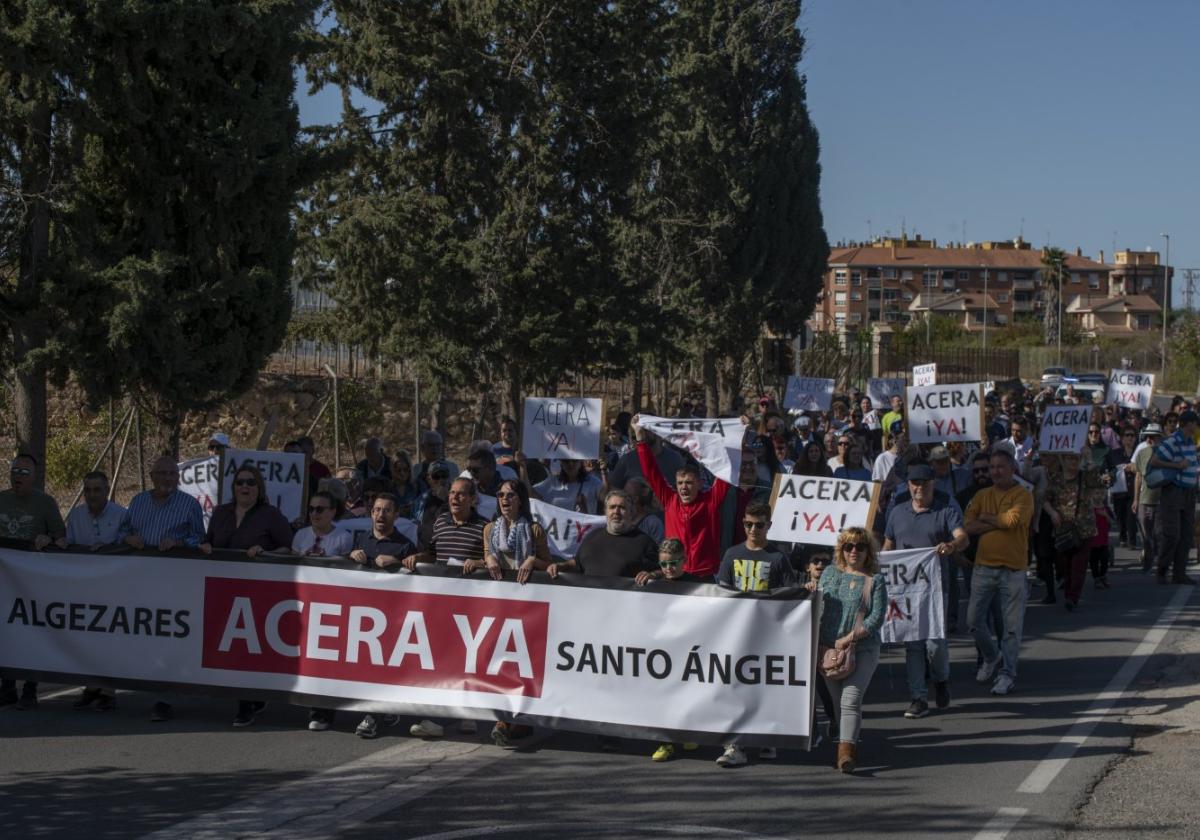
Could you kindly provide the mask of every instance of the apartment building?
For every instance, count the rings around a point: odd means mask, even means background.
[[[880,321],[899,329],[914,318],[923,318],[927,312],[952,316],[970,331],[1044,317],[1046,284],[1059,278],[1044,278],[1043,253],[1020,238],[1011,241],[952,244],[943,247],[918,235],[836,247],[831,252],[823,291],[808,325],[813,331],[854,331]],[[1154,285],[1142,285],[1164,271],[1153,252],[1121,252],[1117,264],[1105,264],[1103,251],[1097,261],[1077,251],[1067,255],[1062,283],[1064,313],[1076,297],[1093,301],[1127,293],[1154,298]],[[1139,310],[1133,317],[1136,330],[1144,321],[1144,301],[1138,301]],[[1114,289],[1114,276],[1120,279],[1120,286]]]

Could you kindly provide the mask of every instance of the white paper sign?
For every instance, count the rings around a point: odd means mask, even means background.
[[[984,422],[983,402],[980,383],[908,388],[906,392],[906,415],[909,437],[912,443],[936,443],[958,441],[980,441]]]
[[[213,508],[219,503],[220,491],[219,473],[220,467],[219,458],[214,455],[189,460],[178,464],[179,482],[179,489],[199,502],[203,513],[205,528],[209,524]]]
[[[575,557],[584,536],[595,528],[604,529],[606,525],[606,517],[567,510],[535,499],[530,499],[532,516],[546,531],[550,550],[553,555],[567,559]]]
[[[1039,432],[1039,451],[1043,453],[1081,453],[1086,443],[1087,430],[1093,410],[1086,406],[1048,406],[1043,416]]]
[[[662,418],[644,414],[639,416],[639,424],[656,435],[685,450],[716,477],[730,484],[738,486],[742,448],[746,427],[740,418]]]
[[[995,381],[989,381],[991,380],[983,382],[983,392],[985,397],[989,394],[995,391],[996,387]]]
[[[787,411],[801,412],[830,410],[836,381],[832,379],[802,377],[792,375],[788,377],[782,408]]]
[[[801,475],[776,474],[770,502],[772,509],[771,526],[766,536],[773,541],[835,546],[840,531],[848,527],[869,527],[874,521],[880,486],[874,482]]]
[[[913,386],[923,387],[937,384],[937,366],[935,362],[927,364],[914,366],[912,370]]]
[[[884,644],[945,638],[944,611],[944,600],[941,569],[942,561],[932,547],[882,552],[879,561],[880,571],[885,577],[887,585],[888,605],[881,631],[881,640]]]
[[[603,424],[602,400],[595,398],[579,398],[527,397],[524,404],[522,450],[528,459],[547,458],[574,460],[598,459],[601,451],[601,428]]]
[[[243,465],[249,463],[259,470],[265,483],[268,501],[275,506],[292,522],[305,518],[308,496],[306,454],[226,448],[223,454],[223,471],[220,494],[221,501],[232,499],[232,484],[235,473]]]
[[[1121,407],[1146,410],[1150,407],[1153,394],[1155,374],[1112,369],[1110,373],[1106,403]]]
[[[867,392],[874,408],[882,408],[886,409],[891,407],[891,400],[894,395],[903,398],[906,385],[904,378],[872,378],[867,380]]]

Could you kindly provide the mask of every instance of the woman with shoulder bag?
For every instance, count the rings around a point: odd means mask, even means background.
[[[1058,456],[1058,468],[1049,471],[1049,486],[1043,507],[1053,526],[1052,536],[1058,574],[1064,588],[1064,607],[1073,612],[1080,599],[1093,540],[1098,532],[1094,501],[1098,493],[1104,493],[1102,478],[1096,469],[1083,469],[1080,454],[1069,453]]]
[[[852,772],[856,766],[856,747],[861,727],[863,698],[878,663],[880,648],[880,630],[886,614],[887,597],[886,582],[879,570],[877,551],[872,536],[865,528],[853,527],[843,530],[839,535],[835,553],[835,564],[821,575],[818,585],[822,598],[819,669],[831,690],[834,702],[839,708],[839,735],[836,767],[843,772]]]

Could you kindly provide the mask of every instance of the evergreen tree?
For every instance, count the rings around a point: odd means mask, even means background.
[[[1043,337],[1047,346],[1055,345],[1059,339],[1059,301],[1063,279],[1066,272],[1066,254],[1061,248],[1046,248],[1043,252],[1041,260],[1042,267],[1041,274],[1045,316]],[[1065,334],[1062,340],[1067,341]]]

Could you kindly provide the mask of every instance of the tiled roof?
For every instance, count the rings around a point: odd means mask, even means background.
[[[956,311],[981,310],[985,308],[985,296],[980,292],[958,292],[943,295],[933,294],[931,302],[927,302],[928,298],[924,293],[918,294],[908,307],[909,311],[922,311],[929,309],[936,311]],[[995,310],[999,308],[999,303],[990,295],[986,295],[986,309]]]
[[[1140,295],[1130,295],[1109,297],[1097,296],[1092,297],[1078,296],[1069,303],[1067,309],[1073,313],[1096,312],[1110,312],[1117,311],[1141,313],[1157,313],[1161,311],[1161,307],[1150,296]]]
[[[852,266],[861,267],[882,266],[914,269],[935,268],[955,268],[968,269],[985,267],[997,270],[1037,270],[1042,268],[1042,252],[1038,250],[1019,250],[964,248],[904,248],[858,246],[832,249],[828,262],[832,266]],[[1067,254],[1066,269],[1074,271],[1109,271],[1113,267],[1089,258]]]

